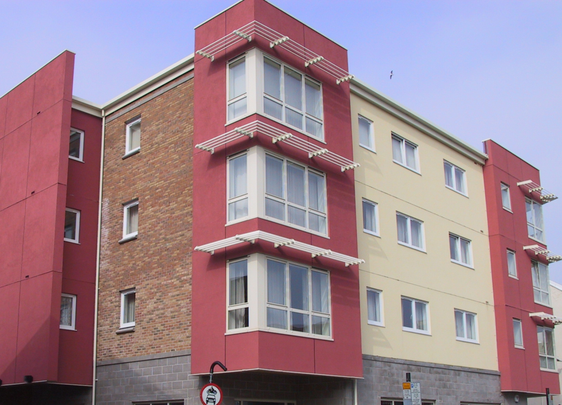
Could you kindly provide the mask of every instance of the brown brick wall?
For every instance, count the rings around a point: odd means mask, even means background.
[[[184,76],[109,116],[106,123],[103,183],[98,328],[98,361],[190,349],[191,345],[191,263],[192,241],[192,196],[193,82]],[[136,287],[135,332],[117,334],[120,324],[120,290]],[[139,199],[139,225],[138,238],[121,244],[123,220],[123,204],[135,198]],[[141,116],[141,152],[123,159],[125,148],[125,122],[139,115]]]

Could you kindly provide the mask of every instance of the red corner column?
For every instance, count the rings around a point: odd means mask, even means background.
[[[358,268],[350,258],[357,258],[353,170],[347,170],[352,158],[352,147],[349,85],[343,79],[347,70],[347,50],[263,0],[245,0],[196,28],[195,61],[194,143],[194,147],[193,276],[192,374],[208,373],[210,364],[217,360],[225,363],[229,371],[262,370],[357,378],[362,376]],[[302,175],[305,183],[303,202],[289,195],[289,188],[303,190],[288,177]],[[240,261],[247,272],[237,287],[232,263]],[[286,270],[280,270],[282,287],[274,286],[272,262]],[[322,62],[305,65],[306,61],[296,54],[322,55]],[[258,235],[255,240],[230,244],[231,239],[245,234]],[[308,272],[306,288],[298,284],[296,266],[304,274]],[[235,211],[237,192],[247,208],[228,213],[229,206]],[[205,248],[221,241],[229,245],[211,251]],[[311,324],[303,328],[296,324],[303,314]],[[327,324],[313,332],[312,324],[320,318]],[[306,250],[321,248],[327,254],[315,256]],[[272,236],[293,242],[277,244],[268,239]],[[279,166],[283,173],[277,177],[269,163]],[[274,297],[273,289],[284,290],[285,298]],[[316,212],[327,225],[325,229],[316,223]],[[289,86],[302,101],[290,100]],[[336,74],[326,72],[327,63],[335,65]],[[334,259],[328,251],[346,256],[345,260]],[[289,133],[290,142],[273,138]],[[273,37],[288,46],[271,45]],[[240,109],[230,104],[245,98]],[[214,139],[219,144],[211,149],[205,146]],[[232,162],[240,155],[243,169]],[[272,101],[280,115],[267,108]],[[338,156],[339,164],[330,161],[329,156]],[[243,177],[235,178],[234,170],[241,170]],[[302,115],[314,121],[298,121]],[[237,138],[238,128],[247,134]],[[208,47],[216,41],[218,45],[214,50]],[[305,220],[291,218],[303,214]],[[302,294],[307,308],[302,310]],[[314,192],[314,181],[321,184]],[[316,157],[308,153],[321,150]],[[267,205],[276,204],[278,212]],[[232,132],[237,139],[224,135]],[[238,63],[245,65],[235,72]],[[295,250],[295,243],[304,248]]]
[[[501,376],[501,388],[506,396],[530,397],[545,394],[547,387],[553,395],[560,392],[556,361],[553,351],[552,335],[554,326],[550,301],[548,273],[548,264],[552,259],[549,255],[544,237],[544,223],[542,217],[542,205],[552,200],[553,196],[540,187],[540,171],[491,140],[484,142],[485,150],[489,157],[484,168],[484,173],[489,231],[497,333],[498,357]]]

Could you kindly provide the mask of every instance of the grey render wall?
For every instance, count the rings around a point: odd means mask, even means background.
[[[200,405],[199,391],[209,380],[208,376],[190,376],[190,351],[183,351],[99,362],[97,363],[96,405],[130,405],[134,402],[172,400],[184,400],[186,405]],[[238,373],[216,373],[212,381],[221,387],[224,397],[222,405],[235,405],[237,400],[275,400],[294,401],[299,405],[353,405],[354,391],[354,383],[351,379],[317,376],[283,374],[263,371],[249,371]]]
[[[404,360],[364,355],[363,359],[364,379],[358,381],[358,404],[364,405],[379,404],[381,399],[399,399],[403,398],[402,383],[406,381],[406,372],[411,373],[411,381],[421,383],[422,399],[434,401],[436,405],[457,405],[466,403],[477,404],[504,404],[505,400],[500,392],[500,376],[498,371],[475,369],[430,363],[415,362]]]

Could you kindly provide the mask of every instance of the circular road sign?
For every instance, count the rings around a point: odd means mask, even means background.
[[[213,383],[208,383],[201,389],[200,396],[201,401],[203,405],[219,405],[222,401],[223,396],[222,391],[219,386]]]

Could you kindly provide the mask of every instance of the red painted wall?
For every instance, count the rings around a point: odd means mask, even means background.
[[[357,265],[347,268],[341,263],[324,258],[316,259],[288,248],[276,249],[268,242],[234,247],[210,255],[199,252],[193,253],[193,302],[192,373],[206,373],[214,360],[221,360],[231,371],[258,368],[276,370],[347,376],[362,376],[362,362],[360,336],[359,287]],[[270,139],[258,137],[251,140],[241,140],[215,150],[214,155],[194,148],[194,180],[193,243],[194,247],[245,232],[260,230],[280,235],[357,257],[353,171],[341,172],[339,167],[313,159],[289,146],[280,144],[273,145]],[[328,270],[331,275],[332,341],[292,336],[266,332],[255,332],[225,336],[226,328],[226,260],[255,252],[260,252]],[[263,219],[254,219],[226,227],[226,160],[228,156],[257,144],[322,171],[327,175],[329,239],[315,235]],[[351,159],[352,149],[349,89],[348,84],[336,85],[335,78],[328,76],[313,66],[305,70],[304,62],[275,47],[272,52],[268,42],[255,36],[250,43],[240,43],[215,56],[214,61],[195,55],[195,105],[194,144],[198,144],[245,123],[259,120],[283,129],[284,125],[255,114],[226,128],[226,62],[251,47],[257,47],[323,82],[323,95],[325,144],[289,129],[284,129],[320,146]],[[195,50],[200,49],[251,21],[256,20],[295,40],[347,70],[347,54],[346,50],[263,0],[245,0],[197,28]]]
[[[101,121],[72,112],[72,89],[75,54],[65,51],[0,99],[0,230],[0,331],[0,377],[5,385],[23,382],[24,375],[32,375],[35,381],[49,381],[92,384],[93,304],[97,224],[97,202],[100,153]],[[68,339],[59,328],[61,291],[76,290],[84,299],[78,300],[79,328],[75,338]],[[66,201],[85,207],[89,217],[82,224],[81,245],[74,245],[78,250],[68,249],[63,239]],[[87,141],[86,153],[91,164],[88,169],[76,168],[77,161],[69,164],[68,152],[71,122],[79,128],[84,123],[94,136]],[[69,176],[69,170],[76,173]]]
[[[546,388],[550,388],[551,393],[559,393],[558,374],[540,370],[536,324],[528,315],[534,312],[544,312],[552,314],[552,308],[534,302],[534,298],[531,267],[532,259],[522,247],[536,244],[546,246],[528,237],[526,216],[525,193],[516,185],[520,181],[531,180],[540,185],[540,176],[538,170],[491,140],[487,140],[484,146],[489,157],[484,168],[484,174],[489,231],[496,320],[499,368],[501,373],[501,388],[505,391],[510,391],[544,393]],[[522,320],[524,349],[514,348],[512,318],[516,318]],[[516,251],[517,279],[509,276],[507,269],[507,248]],[[501,189],[501,182],[510,186],[511,212],[502,208]]]

